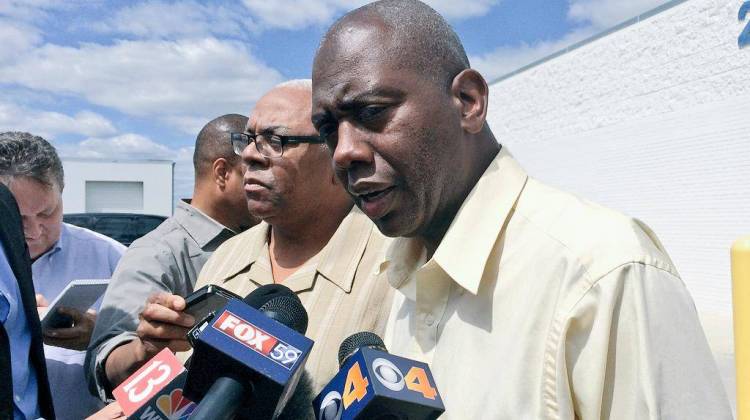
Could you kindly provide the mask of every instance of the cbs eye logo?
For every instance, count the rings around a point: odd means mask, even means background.
[[[391,390],[397,392],[402,390],[405,386],[404,376],[398,367],[389,360],[382,358],[378,358],[372,361],[372,368],[375,376],[382,385]]]
[[[323,399],[320,406],[320,420],[340,420],[342,416],[344,408],[343,409],[342,396],[338,391],[330,391]]]
[[[402,391],[405,387],[409,390],[419,393],[425,398],[435,400],[438,393],[436,389],[431,383],[424,369],[413,365],[405,376],[395,364],[384,358],[378,358],[372,361],[372,370],[374,375],[383,386],[395,392]]]

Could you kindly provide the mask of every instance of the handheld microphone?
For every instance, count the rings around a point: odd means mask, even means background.
[[[437,418],[446,410],[435,385],[434,379],[427,364],[401,357],[389,354],[381,338],[372,332],[359,332],[342,341],[338,354],[340,370],[313,401],[313,408],[317,420],[386,419],[417,420],[432,420]]]
[[[183,396],[183,388],[187,374],[186,370],[181,363],[167,347],[147,362],[113,391],[113,395],[127,417],[135,419],[186,419],[196,407],[195,403]]]
[[[243,301],[232,300],[222,309],[189,332],[188,336],[194,348],[185,385],[185,395],[192,400],[201,402],[189,418],[194,419],[229,419],[235,416],[259,419],[276,418],[292,394],[302,373],[313,342],[303,335],[307,327],[307,314],[298,297],[285,286],[273,284],[260,287],[248,295]]]

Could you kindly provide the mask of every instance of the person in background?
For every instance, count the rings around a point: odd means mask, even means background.
[[[229,133],[243,129],[248,118],[235,114],[228,114],[217,118],[206,124],[197,136],[193,158],[195,173],[195,183],[192,201],[179,201],[173,215],[154,230],[134,242],[128,249],[117,268],[106,291],[87,356],[86,365],[90,391],[102,400],[109,400],[113,389],[161,349],[148,340],[144,340],[137,328],[150,295],[161,292],[185,296],[192,292],[199,272],[208,258],[223,242],[257,223],[248,210],[243,191],[243,163],[233,152],[229,139]]]
[[[486,121],[489,91],[485,78],[472,68],[458,36],[438,13],[418,0],[379,0],[342,16],[327,32],[314,59],[312,120],[331,150],[337,175],[359,206],[386,236],[396,237],[381,264],[383,278],[396,290],[384,342],[392,353],[428,362],[446,407],[443,419],[731,419],[732,415],[722,383],[691,298],[668,255],[654,233],[641,222],[550,187],[528,176],[506,148],[498,143]]]
[[[14,197],[4,184],[0,182],[0,359],[0,419],[10,419],[21,420],[39,418],[54,419],[55,415],[47,375],[41,327],[36,308],[35,294],[31,271],[31,263],[23,233],[21,217]]]
[[[38,307],[44,308],[72,281],[78,279],[109,279],[125,249],[121,243],[92,231],[62,222],[63,210],[62,193],[64,186],[64,176],[62,164],[53,146],[43,138],[22,132],[0,133],[0,177],[14,195],[22,217],[24,235],[32,263],[32,275]],[[101,401],[79,391],[87,386],[83,368],[85,354],[93,329],[96,317],[95,312],[82,313],[72,309],[64,308],[60,311],[71,317],[74,324],[69,328],[47,329],[43,330],[48,378],[52,392],[55,412],[59,419],[81,419],[101,408]]]

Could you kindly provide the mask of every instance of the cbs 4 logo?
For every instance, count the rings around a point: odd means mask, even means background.
[[[389,360],[384,358],[377,358],[372,361],[372,369],[373,375],[382,385],[391,390],[397,392],[401,391],[405,388],[411,391],[418,392],[425,398],[434,400],[438,392],[430,382],[424,369],[417,366],[412,366],[409,370],[406,375],[393,363]],[[356,401],[360,401],[366,396],[369,383],[369,379],[363,375],[358,361],[348,369],[343,392],[341,398],[345,410],[347,408]]]

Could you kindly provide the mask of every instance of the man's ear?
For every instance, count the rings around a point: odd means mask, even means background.
[[[458,106],[461,113],[461,126],[467,133],[476,134],[480,132],[484,126],[486,119],[488,100],[488,85],[480,73],[472,69],[466,69],[454,77],[451,87],[451,92],[455,102]]]
[[[231,175],[231,166],[228,161],[224,158],[219,158],[214,161],[212,167],[213,179],[216,185],[218,185],[221,189],[225,188],[229,178]]]

